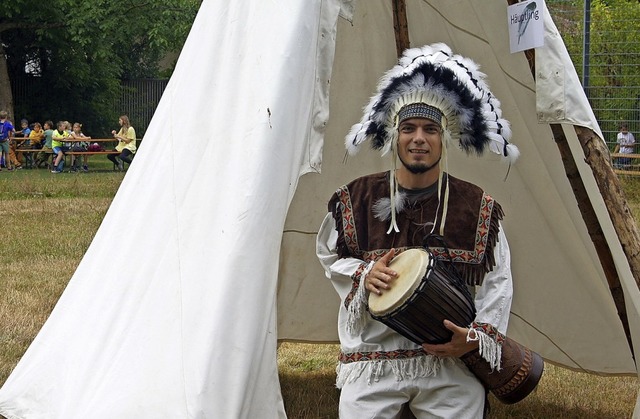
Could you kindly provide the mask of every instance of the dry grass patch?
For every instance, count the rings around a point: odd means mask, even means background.
[[[281,388],[287,413],[289,418],[337,418],[337,406],[339,393],[335,386],[335,368],[339,349],[338,345],[289,343],[282,343],[278,350],[278,362]]]
[[[120,173],[101,173],[52,175],[46,171],[23,171],[11,173],[0,172],[0,234],[4,239],[0,251],[0,385],[4,382],[47,318],[74,272],[95,234],[122,178]],[[629,418],[633,410],[638,389],[638,380],[634,377],[597,377],[547,365],[545,373],[536,392],[519,404],[506,406],[494,400],[492,418],[595,418],[602,419]],[[339,393],[335,386],[335,369],[338,345],[283,343],[278,350],[278,363],[282,391],[288,415],[293,419],[336,418]],[[636,219],[640,219],[640,180],[622,181]]]
[[[0,200],[0,216],[2,220],[2,236],[10,238],[8,246],[0,246],[0,335],[0,382],[4,382],[49,315],[89,245],[110,203],[112,198],[80,197],[76,198],[28,199]]]

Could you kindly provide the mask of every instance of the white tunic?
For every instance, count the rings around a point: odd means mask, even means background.
[[[333,216],[330,212],[325,218],[318,232],[316,252],[327,276],[332,282],[341,299],[338,323],[338,329],[342,354],[338,369],[337,385],[340,389],[344,384],[361,378],[369,381],[376,380],[385,370],[384,366],[389,363],[398,380],[423,376],[434,376],[443,365],[443,360],[424,353],[420,346],[407,339],[380,322],[373,319],[365,308],[367,294],[364,288],[364,281],[360,281],[360,285],[355,298],[345,307],[345,300],[352,291],[353,281],[351,277],[366,262],[355,258],[339,258],[336,248],[338,234]],[[486,274],[481,286],[475,288],[475,305],[477,312],[474,323],[489,324],[501,334],[506,334],[512,298],[512,283],[509,247],[501,225],[494,251],[496,264],[492,270]],[[481,355],[492,365],[499,369],[500,355],[500,344],[482,329],[474,328],[479,340]]]

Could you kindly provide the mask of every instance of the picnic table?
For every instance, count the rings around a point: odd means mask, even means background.
[[[640,154],[635,154],[612,153],[611,155],[613,167],[615,173],[623,175],[636,176],[640,176]],[[630,159],[631,163],[629,164],[621,164],[620,161],[621,158],[625,158]]]
[[[96,143],[102,145],[103,149],[99,151],[73,151],[69,150],[64,153],[66,159],[66,156],[75,155],[80,156],[85,155],[89,156],[94,155],[117,155],[121,153],[114,149],[118,141],[116,138],[98,138],[84,137],[82,138],[67,138],[62,141],[64,143],[80,143],[82,142],[91,144]],[[16,154],[21,153],[38,153],[42,151],[49,155],[53,156],[53,151],[50,149],[43,150],[45,149],[29,148],[22,148],[18,145],[15,150]],[[20,140],[20,138],[14,138],[15,141]],[[138,143],[141,140],[137,139]],[[113,144],[106,144],[111,143]]]

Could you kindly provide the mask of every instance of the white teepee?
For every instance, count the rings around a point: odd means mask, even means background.
[[[337,298],[314,256],[314,238],[332,191],[357,175],[388,168],[376,153],[364,153],[344,162],[344,136],[359,117],[381,74],[397,60],[390,1],[310,0],[204,0],[175,70],[138,153],[98,233],[46,324],[0,391],[0,413],[10,418],[284,418],[275,359],[277,338],[317,342],[336,340]],[[553,22],[547,18],[545,46],[536,50],[538,86],[523,54],[509,54],[505,0],[415,0],[408,3],[409,30],[412,46],[442,41],[480,64],[502,105],[522,156],[505,181],[506,167],[491,157],[450,156],[451,173],[481,185],[502,204],[506,213],[504,224],[513,254],[515,293],[509,334],[558,365],[604,374],[637,374],[637,370],[602,271],[565,174],[548,123],[562,123],[612,252],[624,291],[633,340],[640,348],[640,295],[590,170],[583,163],[573,124],[599,130]],[[116,246],[137,256],[126,271],[102,256]],[[199,127],[198,136],[184,135],[184,127]],[[127,236],[120,235],[122,221],[127,220]]]

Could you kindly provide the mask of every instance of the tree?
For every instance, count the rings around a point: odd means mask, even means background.
[[[50,0],[45,2],[33,0],[15,0],[0,7],[0,109],[6,109],[9,113],[40,120],[75,119],[89,125],[91,133],[106,133],[116,116],[113,106],[118,96],[121,79],[141,77],[157,77],[159,73],[158,62],[168,54],[181,49],[202,0]],[[21,77],[29,79],[29,99],[24,103],[14,103],[11,81]]]

